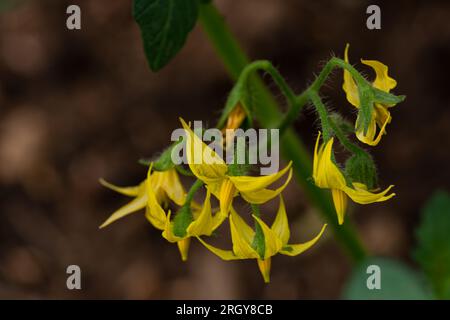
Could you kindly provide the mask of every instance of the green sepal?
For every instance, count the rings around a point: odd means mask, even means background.
[[[401,95],[397,96],[387,92],[380,90],[376,88],[372,88],[373,92],[373,96],[374,102],[379,103],[385,105],[392,106],[402,102],[406,99],[406,95]]]
[[[345,173],[347,177],[349,177],[352,182],[359,182],[367,185],[369,190],[375,188],[377,185],[377,169],[375,164],[371,156],[367,153],[361,150],[362,151],[353,155],[346,161],[345,166]]]
[[[246,114],[248,120],[251,126],[253,122],[251,110],[252,101],[251,98],[251,90],[247,80],[248,80],[248,73],[243,73],[238,80],[230,92],[218,123],[217,127],[220,128],[224,127],[229,115],[238,104],[240,104],[244,110]]]
[[[173,232],[175,236],[180,237],[185,237],[187,233],[187,229],[192,222],[193,221],[193,217],[190,205],[185,205],[180,208],[175,216],[173,220]]]

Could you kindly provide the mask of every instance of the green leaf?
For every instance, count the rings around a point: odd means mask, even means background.
[[[146,56],[150,66],[153,71],[158,71],[168,63],[179,51],[183,46],[189,33],[195,25],[198,14],[198,4],[197,0],[134,0],[133,7],[133,15],[140,28]]]
[[[416,273],[407,266],[400,262],[391,259],[383,258],[369,258],[354,269],[351,276],[344,289],[343,296],[344,299],[359,300],[409,300],[432,299],[422,280]],[[373,275],[373,271],[368,273],[367,268],[371,265],[375,265],[380,267],[380,289],[368,289],[367,283],[369,277]]]
[[[418,243],[413,255],[415,259],[420,265],[431,282],[435,291],[437,297],[443,299],[450,299],[450,197],[448,193],[444,191],[437,191],[426,204],[423,210],[422,221],[416,233],[417,237]]]

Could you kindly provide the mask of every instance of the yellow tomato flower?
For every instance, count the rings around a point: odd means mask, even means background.
[[[130,187],[122,187],[116,186],[100,178],[100,183],[104,186],[126,196],[133,197],[134,199],[113,213],[99,228],[102,228],[121,218],[146,207],[148,203],[148,189],[152,190],[158,203],[165,204],[170,200],[181,206],[184,204],[186,194],[175,169],[171,169],[163,172],[158,172],[156,171],[151,174],[151,180],[149,174],[147,179],[140,183],[139,185]]]
[[[383,134],[386,134],[386,127],[388,123],[390,123],[392,118],[388,109],[394,105],[386,105],[375,103],[371,121],[365,134],[363,128],[357,129],[356,134],[357,138],[362,142],[375,147],[380,141]],[[365,60],[361,59],[361,62],[366,65],[372,67],[376,74],[376,78],[372,84],[377,89],[387,92],[396,87],[397,83],[395,80],[388,75],[388,67],[379,61],[373,60]],[[351,74],[346,70],[344,70],[344,76],[343,89],[346,93],[347,100],[354,106],[359,109],[360,105],[358,88]],[[345,50],[345,61],[349,63],[348,54],[349,44],[347,44]],[[377,125],[379,127],[379,131],[377,135]]]
[[[320,131],[316,141],[314,152],[313,169],[313,178],[316,185],[321,188],[331,189],[333,200],[338,218],[339,225],[344,222],[344,217],[347,206],[347,196],[351,198],[354,202],[361,204],[366,204],[385,201],[395,196],[395,192],[386,196],[393,186],[391,185],[383,191],[379,193],[373,193],[367,190],[367,186],[365,184],[358,182],[353,182],[351,187],[347,185],[346,179],[341,171],[332,159],[333,153],[332,149],[334,140],[334,138],[329,139],[329,141],[322,144],[319,149],[319,142],[321,134]]]
[[[213,217],[210,200],[210,193],[208,190],[206,196],[203,206],[200,209],[196,207],[191,208],[192,212],[193,220],[187,228],[184,236],[175,236],[173,228],[173,221],[171,221],[171,212],[169,211],[166,217],[164,228],[162,235],[168,242],[177,243],[183,261],[187,260],[190,241],[190,237],[204,236],[210,236],[214,230],[219,227],[227,216],[221,215],[219,211]],[[154,201],[155,207],[160,205]],[[161,206],[159,210],[162,210]],[[152,209],[150,212],[154,212]],[[147,215],[148,217],[152,215]]]
[[[230,228],[233,246],[232,250],[225,250],[217,248],[207,243],[199,237],[199,241],[208,249],[217,256],[224,260],[256,259],[261,273],[267,284],[270,280],[271,257],[279,253],[284,255],[293,256],[299,255],[311,247],[319,240],[325,229],[325,224],[319,234],[313,239],[307,242],[298,244],[288,244],[290,233],[287,216],[283,199],[280,195],[280,205],[275,219],[271,227],[268,227],[266,223],[259,218],[253,215],[253,217],[261,228],[264,236],[264,254],[261,255],[253,245],[255,236],[255,232],[236,212],[233,208],[231,208],[230,221]]]
[[[287,185],[292,177],[291,161],[283,170],[271,175],[255,177],[249,176],[232,176],[228,174],[228,167],[222,158],[209,147],[201,141],[199,137],[193,132],[183,119],[179,118],[182,124],[186,133],[186,148],[188,164],[193,174],[199,179],[205,183],[209,191],[219,199],[221,214],[224,215],[228,214],[234,197],[240,194],[243,199],[252,204],[262,204],[272,199],[281,193]],[[284,184],[275,190],[268,189],[267,187],[275,182],[289,171],[288,176]],[[202,156],[200,164],[195,163],[195,155],[197,151]]]

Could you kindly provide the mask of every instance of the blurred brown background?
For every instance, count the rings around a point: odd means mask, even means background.
[[[111,212],[128,200],[99,186],[99,176],[123,185],[140,183],[145,174],[145,168],[137,164],[137,159],[159,152],[168,144],[171,131],[178,126],[178,115],[190,120],[203,119],[213,124],[232,84],[198,25],[179,56],[158,75],[149,71],[143,52],[139,31],[131,16],[131,1],[72,1],[30,0],[0,15],[0,298],[338,298],[350,270],[350,262],[337,243],[330,237],[314,249],[297,258],[278,256],[273,259],[271,285],[264,285],[254,261],[223,262],[196,243],[192,243],[189,262],[181,263],[176,246],[168,243],[145,220],[142,214],[135,214],[100,231],[98,227]],[[407,95],[406,101],[392,109],[393,121],[381,143],[372,153],[379,166],[381,186],[395,184],[396,198],[386,203],[355,207],[352,213],[366,246],[375,254],[400,258],[414,266],[410,255],[421,206],[436,188],[449,188],[449,139],[450,3],[446,1],[379,1],[382,11],[382,31],[366,30],[366,8],[372,1],[341,0],[337,1],[269,0],[215,0],[232,28],[253,59],[271,59],[295,90],[302,91],[332,53],[341,56],[346,42],[351,43],[350,58],[356,64],[360,58],[377,59],[387,64],[398,85],[394,92]],[[286,193],[287,209],[298,241],[317,229],[317,216],[300,189],[292,183]],[[354,121],[354,115],[341,90],[341,72],[336,72],[323,92],[329,105]],[[298,131],[312,151],[317,125],[310,110],[297,123]],[[82,31],[67,31],[65,24],[68,4],[79,4],[82,10]],[[82,291],[66,290],[66,266],[77,263],[82,269]],[[371,77],[370,70],[358,64]],[[275,87],[266,76],[268,85]]]

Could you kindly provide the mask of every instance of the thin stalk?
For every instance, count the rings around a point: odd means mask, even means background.
[[[325,192],[309,182],[312,170],[312,163],[310,154],[292,129],[286,126],[281,142],[282,151],[285,158],[292,161],[297,180],[302,186],[307,196],[319,210],[332,228],[336,237],[349,254],[353,261],[358,262],[364,259],[367,255],[366,251],[357,235],[355,228],[348,220],[340,227],[337,222],[335,210],[331,200],[329,192]],[[222,17],[212,3],[200,5],[199,19],[204,30],[226,68],[232,79],[236,80],[249,62],[248,58],[241,48]],[[273,96],[260,79],[255,74],[250,80],[260,99],[257,110],[255,110],[256,116],[261,124],[266,127],[273,127],[282,120],[282,115]],[[302,107],[297,103],[295,106],[298,110]]]

